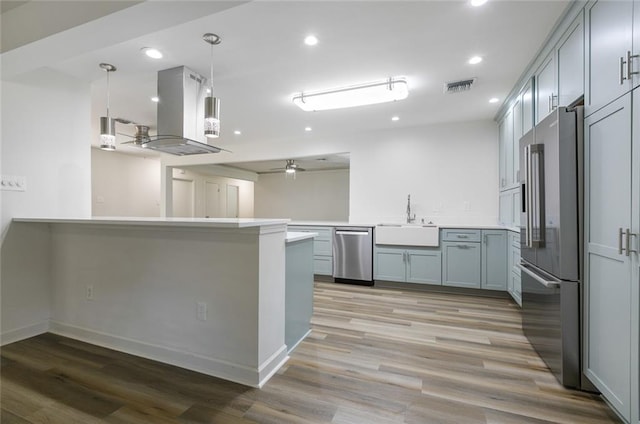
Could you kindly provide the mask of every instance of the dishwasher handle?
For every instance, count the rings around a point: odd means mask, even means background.
[[[368,231],[356,231],[340,230],[336,230],[335,233],[337,235],[362,235],[366,236],[370,234],[369,233]]]

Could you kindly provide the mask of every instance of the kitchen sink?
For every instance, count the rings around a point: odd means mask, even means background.
[[[409,224],[383,223],[377,225],[375,231],[375,244],[392,245],[420,246],[429,247],[435,247],[439,246],[439,227],[432,224]]]

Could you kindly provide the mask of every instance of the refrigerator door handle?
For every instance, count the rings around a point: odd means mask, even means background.
[[[530,158],[532,171],[531,171],[535,187],[531,187],[532,193],[531,197],[535,198],[534,204],[532,208],[532,224],[533,234],[531,238],[531,247],[545,247],[546,228],[545,205],[545,183],[544,160],[544,144],[533,144],[529,146],[530,148]],[[536,166],[533,166],[534,158]]]
[[[560,288],[560,282],[558,281],[545,279],[540,276],[529,268],[526,264],[520,263],[517,267],[537,281],[546,287],[551,289],[556,288]]]
[[[524,149],[525,179],[526,177],[525,183],[526,201],[525,206],[526,218],[525,241],[526,246],[530,248],[533,247],[532,242],[532,232],[533,222],[532,211],[533,207],[532,184],[532,173],[531,160],[530,145],[526,145]]]

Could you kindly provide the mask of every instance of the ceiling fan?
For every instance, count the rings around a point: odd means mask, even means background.
[[[296,164],[295,163],[293,159],[287,159],[286,162],[285,167],[281,168],[273,168],[270,170],[275,171],[285,171],[285,173],[290,174],[294,174],[298,171],[305,171],[305,169]]]

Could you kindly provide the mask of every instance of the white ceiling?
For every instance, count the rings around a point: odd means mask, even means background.
[[[318,143],[325,137],[401,127],[413,127],[445,122],[492,119],[500,105],[487,103],[490,97],[505,98],[541,45],[569,2],[565,1],[490,1],[482,7],[473,7],[466,1],[261,1],[229,3],[222,10],[196,19],[185,17],[184,22],[125,40],[117,40],[118,27],[111,36],[95,21],[86,24],[95,26],[96,47],[50,61],[49,67],[92,83],[94,121],[104,114],[106,87],[105,72],[98,68],[99,62],[109,62],[119,69],[111,75],[111,114],[155,127],[157,106],[148,99],[156,93],[156,72],[183,64],[205,76],[209,75],[210,47],[201,38],[205,32],[214,32],[222,37],[222,44],[214,47],[214,91],[221,100],[222,135],[214,144],[232,151],[237,144],[302,139]],[[296,92],[321,89],[370,81],[397,75],[407,76],[411,95],[404,101],[357,108],[318,112],[303,112],[291,103],[291,95]],[[140,22],[135,10],[149,10],[148,19],[154,20],[152,5],[167,2],[146,2],[115,13],[134,27]],[[444,82],[476,76],[477,82],[469,93],[443,94]],[[139,50],[147,45],[164,51],[164,58],[154,61],[142,55]],[[307,33],[319,37],[319,44],[310,48],[302,42]],[[481,55],[485,60],[476,66],[466,63],[471,55]],[[305,134],[306,125],[314,129]],[[390,121],[395,114],[400,121]]]

